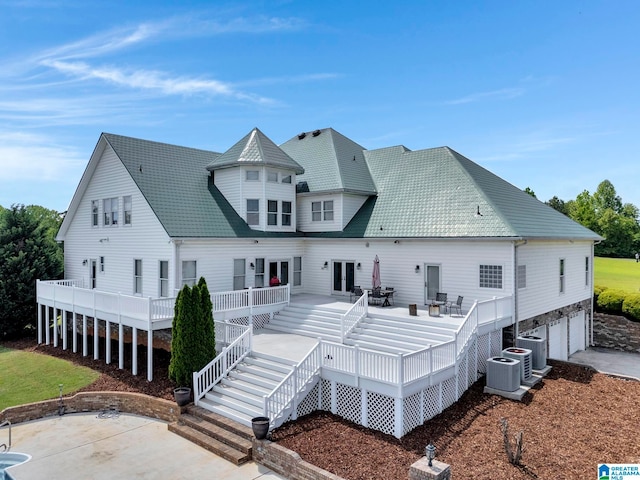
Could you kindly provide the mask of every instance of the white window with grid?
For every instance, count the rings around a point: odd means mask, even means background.
[[[267,224],[271,226],[277,226],[278,222],[278,200],[267,200]]]
[[[255,258],[255,271],[254,286],[260,288],[265,286],[264,276],[265,274],[265,258]]]
[[[159,297],[169,297],[169,262],[165,260],[161,260],[159,263]]]
[[[142,295],[142,288],[143,284],[142,279],[142,259],[134,259],[134,286],[133,293],[136,295]]]
[[[333,200],[328,200],[330,201],[324,201],[323,204],[323,220],[326,221],[333,221],[334,217],[334,204]]]
[[[118,224],[118,198],[110,198],[108,199],[104,199],[103,202],[104,226],[114,226]]]
[[[322,219],[322,203],[319,201],[315,202],[312,202],[311,207],[312,217],[312,221],[321,221]]]
[[[259,199],[247,199],[246,203],[247,217],[247,225],[260,225]]]
[[[559,293],[564,293],[565,291],[565,259],[561,258],[559,261]]]
[[[589,286],[590,284],[590,257],[586,255],[585,260],[585,286]]]
[[[92,200],[91,205],[91,223],[92,227],[97,227],[99,224],[99,201],[97,200]]]
[[[182,263],[182,285],[194,286],[196,283],[197,268],[196,270],[197,265],[195,260],[183,260]]]
[[[301,286],[302,284],[302,257],[294,257],[293,266],[293,285],[296,286]]]
[[[503,289],[503,269],[502,265],[479,265],[479,288]]]
[[[518,289],[522,289],[526,288],[526,283],[527,279],[526,272],[526,265],[518,265],[517,270],[517,281]]]
[[[246,259],[234,259],[234,265],[233,286],[233,290],[241,290],[245,288],[246,264]]]
[[[292,212],[292,202],[288,201],[282,201],[282,218],[281,225],[284,226],[291,226]]]
[[[260,178],[258,170],[247,170],[245,176],[246,181],[259,181]]]
[[[132,196],[124,196],[123,199],[123,211],[124,217],[123,219],[124,225],[131,225],[132,221]]]
[[[273,171],[268,171],[267,174],[267,182],[277,183],[278,181],[278,173]]]

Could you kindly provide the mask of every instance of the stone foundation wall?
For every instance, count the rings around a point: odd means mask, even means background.
[[[144,416],[170,422],[177,421],[181,409],[172,401],[156,398],[142,394],[126,392],[82,392],[69,397],[63,397],[64,413],[69,414],[75,413],[94,412],[111,409],[116,409],[120,412]],[[59,398],[12,407],[9,407],[0,412],[0,423],[7,419],[13,424],[59,415]]]
[[[594,345],[601,347],[611,348],[616,350],[640,353],[640,322],[636,322],[629,320],[623,316],[613,315],[595,312],[594,317]]]

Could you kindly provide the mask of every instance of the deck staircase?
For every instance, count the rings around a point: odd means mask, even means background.
[[[301,304],[291,304],[278,312],[265,328],[285,333],[289,333],[302,335],[334,342],[341,342],[341,337],[340,331],[341,325],[341,315],[345,312],[342,310],[320,306]]]
[[[250,426],[252,417],[263,416],[264,396],[268,394],[293,370],[294,362],[254,351],[232,370],[229,375],[211,389],[200,401],[200,405],[210,411],[236,421],[245,426]]]

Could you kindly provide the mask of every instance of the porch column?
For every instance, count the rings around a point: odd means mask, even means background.
[[[94,351],[94,359],[98,361],[99,355],[99,320],[94,315],[93,320],[93,329]]]
[[[50,345],[50,307],[47,305],[45,308],[45,341],[46,345]]]
[[[394,416],[395,418],[394,435],[397,439],[402,437],[403,419],[403,399],[395,397],[394,400]]]
[[[123,324],[119,323],[118,331],[119,339],[119,347],[118,351],[119,361],[119,368],[122,369],[124,368],[124,361],[123,340]]]
[[[132,373],[133,375],[137,375],[138,366],[137,363],[137,329],[136,327],[132,327]]]
[[[148,336],[147,341],[148,346],[147,349],[147,370],[148,374],[147,377],[148,381],[152,381],[153,377],[153,331],[150,326],[146,336]]]
[[[109,320],[105,320],[105,363],[110,365],[111,361],[111,323]]]
[[[88,354],[87,335],[87,316],[84,314],[82,314],[83,334],[83,355],[85,358]]]

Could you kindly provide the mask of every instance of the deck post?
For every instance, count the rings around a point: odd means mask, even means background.
[[[54,347],[58,347],[58,340],[57,319],[57,314],[58,310],[54,305],[53,312],[53,317],[54,315],[53,322],[53,345]]]
[[[73,307],[72,318],[72,335],[73,333],[72,342],[72,349],[73,353],[77,353],[77,346],[78,348],[77,341],[77,320],[75,310],[75,303]]]
[[[367,428],[368,428],[368,391],[365,389],[363,389],[361,399],[362,397],[361,404],[361,425]]]
[[[45,341],[46,345],[50,345],[50,308],[47,304],[45,307]]]
[[[123,324],[119,323],[118,331],[119,341],[118,358],[119,356],[119,369],[123,369],[124,367],[124,354],[123,350],[124,344],[123,339],[124,333],[123,328]]]
[[[94,359],[98,361],[99,355],[99,321],[95,315],[95,310],[94,308],[93,326],[93,330],[94,352]]]
[[[132,373],[133,375],[137,375],[138,371],[137,358],[137,329],[136,327],[132,327]]]
[[[110,365],[111,361],[111,323],[109,320],[105,320],[105,363]]]
[[[42,305],[39,303],[37,303],[37,332],[38,344],[42,343],[43,334],[42,336]]]
[[[87,318],[86,314],[82,314],[83,344],[82,346],[83,350],[83,355],[85,358],[88,354],[87,335]]]
[[[153,377],[153,330],[151,329],[151,325],[149,325],[149,329],[147,333],[148,338],[147,341],[148,346],[147,349],[147,377],[148,381],[152,381]]]
[[[395,418],[394,435],[397,439],[402,437],[403,423],[403,399],[396,397],[394,400],[394,416]]]
[[[61,310],[62,328],[61,337],[62,335],[62,342],[63,350],[67,350],[68,345],[67,318],[67,313],[69,313],[65,310]]]

